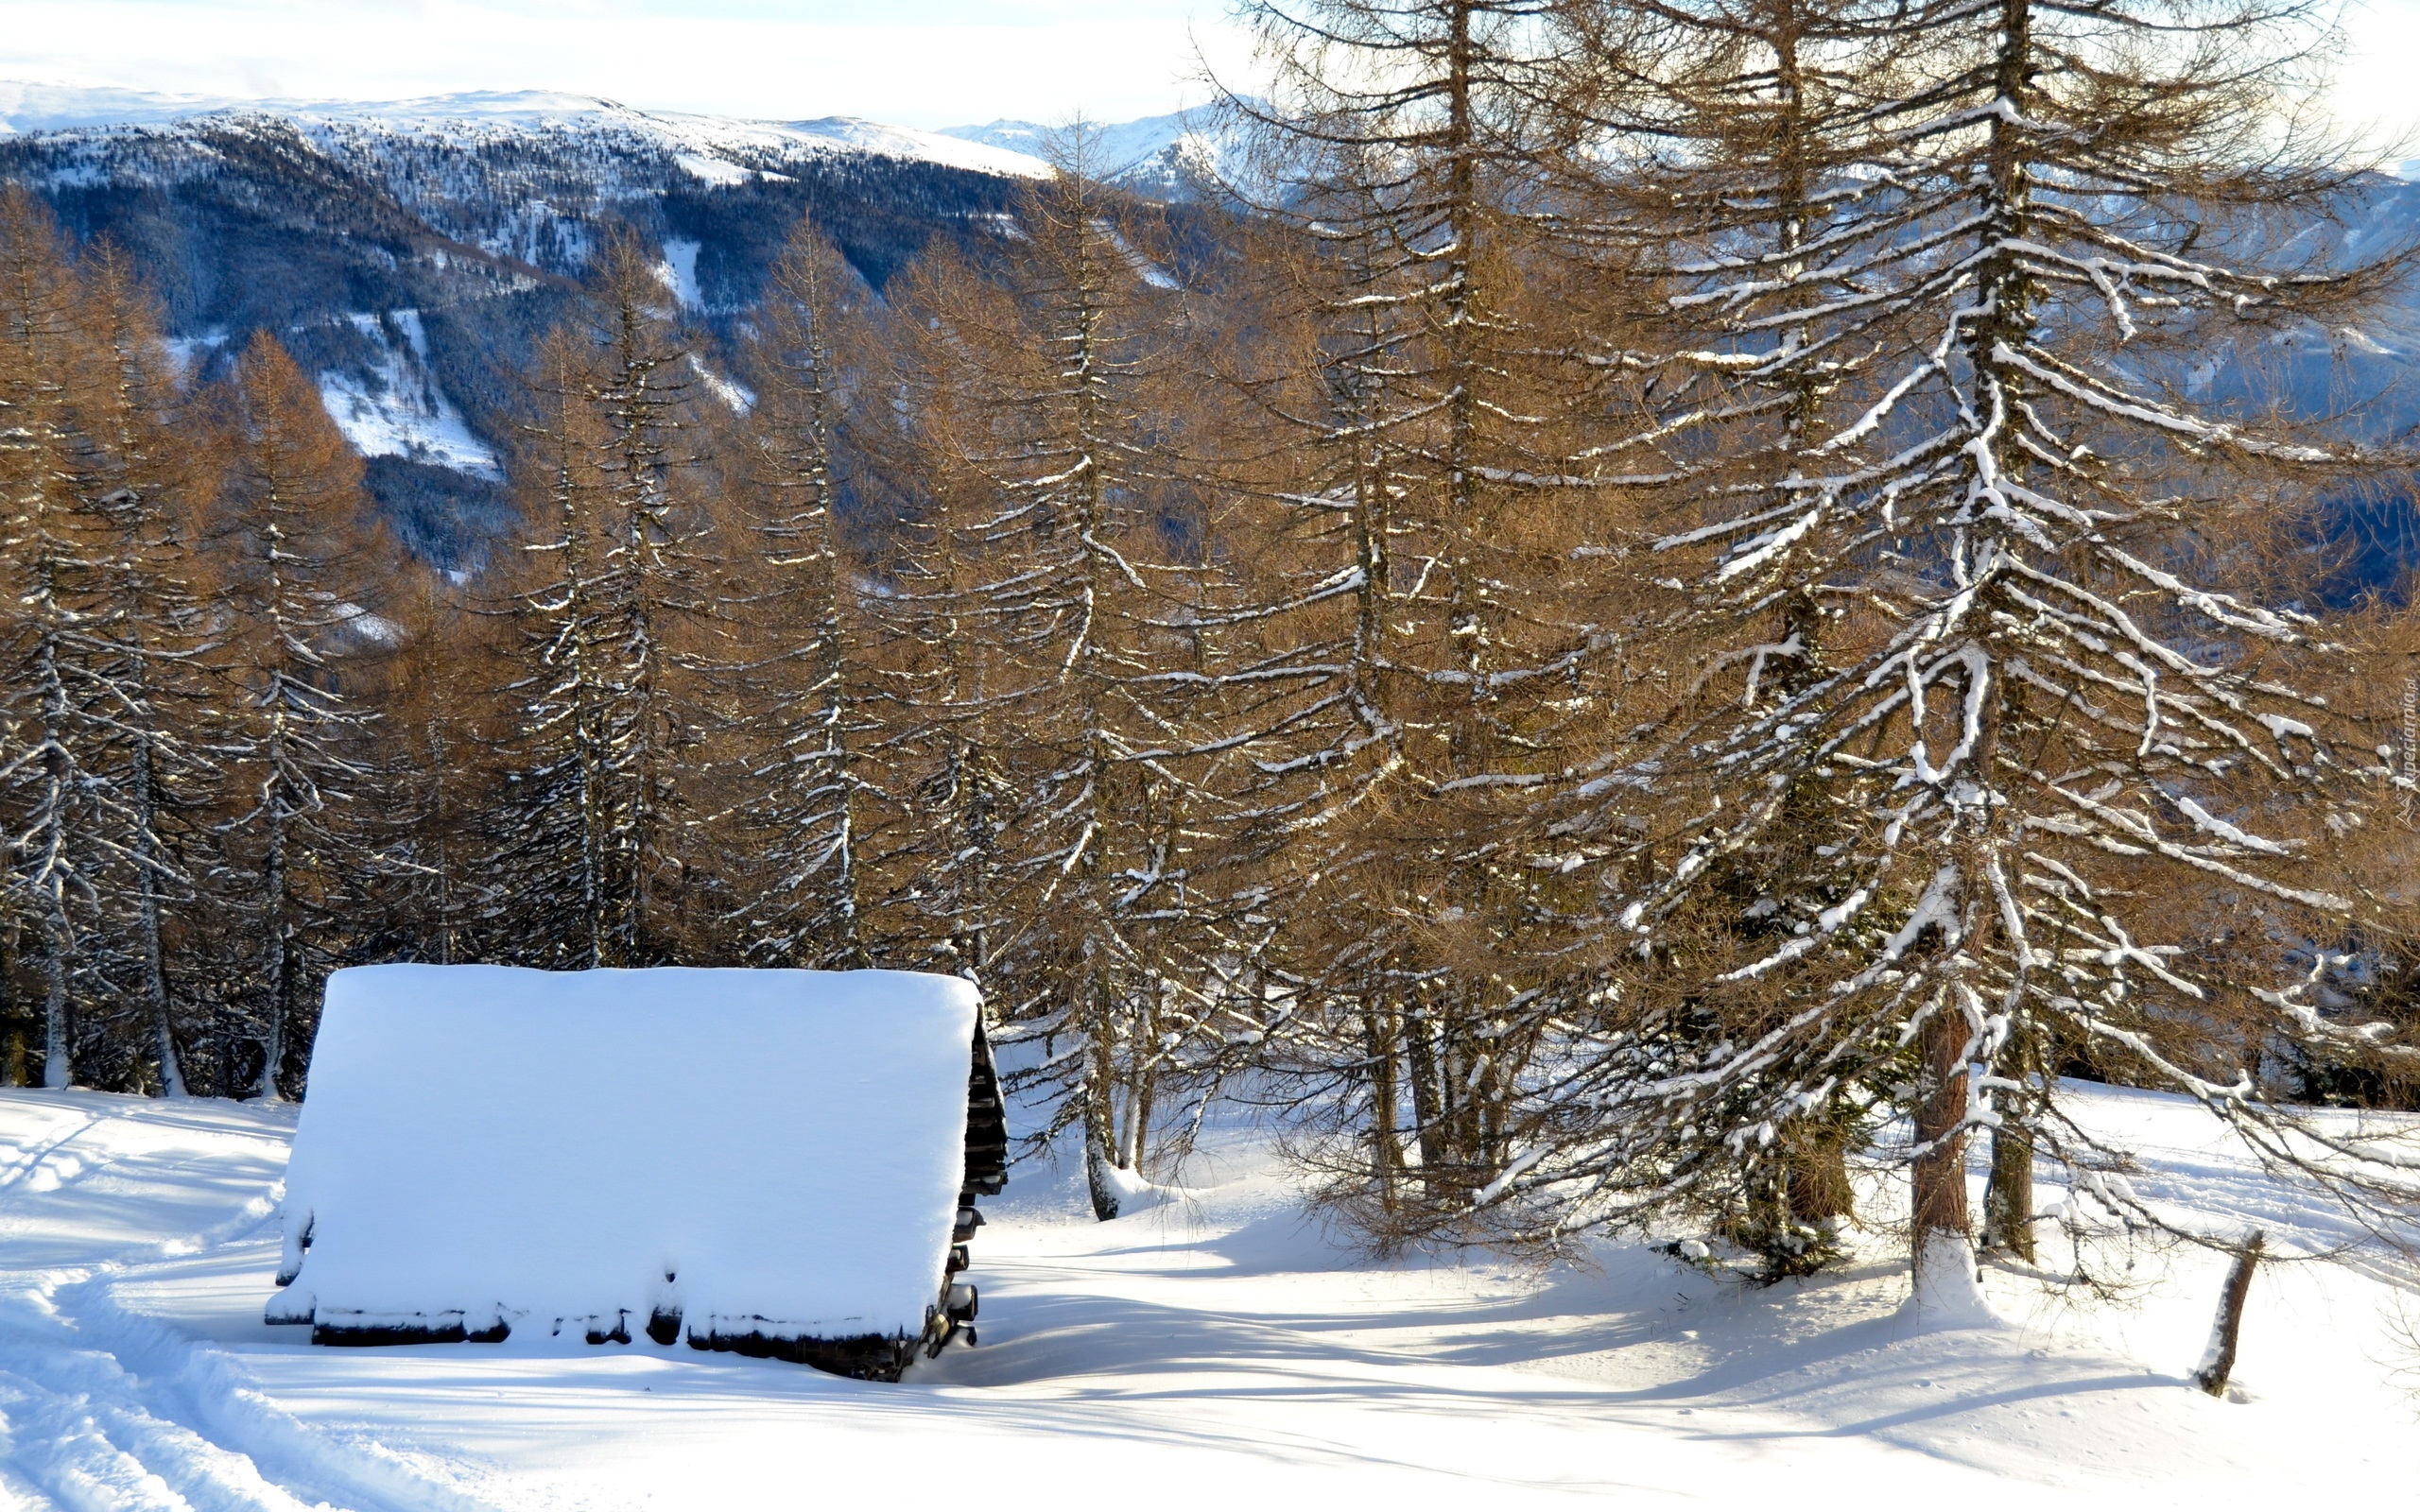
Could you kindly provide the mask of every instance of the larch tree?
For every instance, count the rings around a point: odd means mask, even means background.
[[[982,461],[1019,541],[1026,629],[1009,647],[1042,718],[1028,732],[1035,782],[1019,828],[1015,865],[1023,894],[1022,991],[1036,998],[1054,982],[1062,1004],[1028,1019],[1023,1033],[1066,1037],[1083,1049],[1039,1078],[1063,1087],[1060,1114],[1084,1128],[1089,1193],[1097,1217],[1114,1217],[1139,1170],[1162,1085],[1171,982],[1190,979],[1202,902],[1191,820],[1216,797],[1201,788],[1201,717],[1199,658],[1199,522],[1191,481],[1175,462],[1183,416],[1169,401],[1171,355],[1185,310],[1149,212],[1099,181],[1098,145],[1080,124],[1059,142],[1053,177],[1028,192],[1019,217],[1026,235],[1006,260],[1010,323],[965,333],[992,354],[1007,448]]]
[[[569,333],[558,331],[542,347],[531,386],[533,418],[527,421],[512,471],[524,514],[520,554],[496,575],[511,593],[510,621],[520,634],[519,676],[502,680],[498,696],[523,712],[506,739],[507,776],[479,869],[501,884],[493,916],[486,925],[502,955],[527,964],[585,969],[607,964],[608,882],[603,830],[612,805],[605,739],[611,693],[604,566],[608,529],[595,457],[603,445],[603,429],[586,404],[588,354]]]
[[[945,251],[930,250],[891,283],[885,309],[866,311],[867,337],[856,349],[860,372],[855,446],[868,463],[858,481],[870,508],[896,522],[865,563],[866,684],[869,735],[863,746],[868,770],[902,813],[902,831],[882,860],[880,892],[890,908],[882,933],[890,958],[965,976],[994,992],[994,943],[1011,937],[1004,876],[1008,831],[1017,807],[1006,763],[1015,727],[1005,718],[1018,686],[1004,660],[1012,617],[987,593],[992,548],[983,525],[996,508],[984,475],[967,464],[962,443],[990,422],[957,341],[939,315],[987,295],[977,270]]]
[[[1587,316],[1576,354],[1592,368],[1638,375],[1631,392],[1648,421],[1629,440],[1630,472],[1651,503],[1616,549],[1661,576],[1657,538],[1785,505],[1797,496],[1806,453],[1824,439],[1823,425],[1882,352],[1858,322],[1828,318],[1858,298],[1857,261],[1835,256],[1841,236],[1854,237],[1904,154],[1889,124],[1867,107],[1895,78],[1907,43],[1889,8],[1818,0],[1718,0],[1705,5],[1609,4],[1564,7],[1542,108],[1558,121],[1545,168],[1552,186],[1550,237],[1577,273]],[[1689,1198],[1726,1235],[1762,1257],[1768,1276],[1806,1272],[1838,1256],[1838,1226],[1851,1209],[1845,1153],[1872,1131],[1856,1099],[1836,1088],[1820,1115],[1796,1120],[1776,1142],[1740,1147]],[[1785,699],[1824,668],[1825,597],[1809,591],[1741,601],[1736,620],[1692,609],[1678,579],[1668,578],[1651,660],[1670,668],[1696,661],[1718,676],[1690,679],[1692,698],[1741,663],[1753,666],[1745,699]],[[1823,808],[1800,789],[1791,813],[1760,841],[1720,859],[1700,887],[1726,902],[1704,913],[1704,927],[1754,936],[1793,924],[1761,904],[1769,875],[1830,842]],[[1637,877],[1641,855],[1625,832],[1651,821],[1640,783],[1573,793],[1555,824],[1614,898]],[[1669,979],[1676,997],[1658,1032],[1677,1043],[1723,1037],[1712,1005],[1684,968]],[[1582,904],[1599,930],[1611,919]]]
[[[2330,1022],[2279,939],[2337,939],[2377,903],[2335,858],[2392,778],[2379,735],[2320,695],[2348,652],[2310,615],[2257,600],[2242,544],[2318,490],[2377,465],[2348,441],[2288,424],[2273,408],[2197,398],[2187,369],[2256,341],[2342,325],[2396,268],[2325,266],[2273,232],[2274,211],[2325,205],[2353,187],[2292,137],[2296,13],[2222,4],[2063,7],[1997,0],[1892,12],[1891,65],[1857,80],[1859,126],[1889,146],[1873,171],[1840,171],[1821,239],[1714,242],[1685,295],[1764,386],[1789,394],[1794,366],[1827,393],[1779,478],[1726,495],[1653,544],[1695,601],[1674,644],[1695,648],[1696,682],[1631,779],[1647,829],[1603,893],[1631,966],[1623,1001],[1564,1046],[1556,1137],[1511,1162],[1492,1191],[1507,1228],[1538,1236],[1662,1210],[1830,1115],[1842,1094],[1881,1120],[1904,1111],[1917,1302],[1956,1311],[1976,1301],[1965,1148],[1975,1129],[2005,1130],[2000,1230],[2031,1224],[2034,1154],[2059,1160],[2078,1199],[2149,1224],[2157,1217],[2105,1176],[2106,1151],[2061,1110],[2050,1071],[2071,1054],[2201,1100],[2267,1158],[2359,1199],[2391,1200],[2407,1161],[2386,1143],[2318,1130],[2267,1096],[2256,1072],[2265,1042],[2319,1040],[2400,1055],[2389,1036]],[[1820,609],[1820,644],[1774,628],[1792,602]],[[1745,901],[1728,884],[1750,855],[1761,885]]]
[[[681,953],[696,875],[689,851],[694,762],[702,741],[697,685],[701,622],[713,606],[699,558],[711,521],[688,482],[699,459],[689,449],[696,369],[678,331],[676,301],[657,263],[633,235],[621,234],[602,249],[584,317],[550,337],[541,360],[536,421],[524,452],[526,554],[533,581],[520,592],[522,622],[534,650],[520,766],[507,800],[527,822],[504,835],[502,863],[534,884],[515,906],[526,923],[524,952],[579,966],[639,966],[670,960]]]
[[[1288,1010],[1262,1058],[1342,1093],[1326,1104],[1362,1147],[1333,1161],[1343,1199],[1367,1194],[1382,1225],[1395,1208],[1408,1119],[1405,1005],[1418,982],[1401,915],[1391,911],[1387,879],[1395,805],[1416,797],[1406,748],[1416,705],[1407,693],[1409,656],[1397,643],[1414,629],[1394,603],[1395,507],[1402,494],[1385,422],[1409,332],[1392,301],[1355,299],[1369,274],[1366,239],[1307,251],[1287,227],[1252,227],[1251,278],[1205,315],[1204,326],[1231,333],[1201,363],[1237,400],[1217,441],[1225,507],[1216,533],[1232,592],[1201,619],[1230,641],[1217,676],[1225,696],[1224,731],[1247,759],[1226,788],[1229,844],[1254,858],[1262,935],[1234,954],[1266,980]]]
[[[1333,618],[1324,700],[1351,716],[1325,744],[1273,757],[1333,772],[1352,819],[1305,831],[1334,908],[1310,911],[1350,938],[1293,951],[1294,959],[1333,961],[1305,990],[1332,1005],[1338,1065],[1406,1127],[1370,1143],[1366,1169],[1345,1173],[1403,1232],[1458,1223],[1512,1151],[1511,1108],[1541,1029],[1595,988],[1564,937],[1556,840],[1538,827],[1542,799],[1599,762],[1623,623],[1636,610],[1604,544],[1627,508],[1638,409],[1620,393],[1624,374],[1586,362],[1567,270],[1555,266],[1547,162],[1556,146],[1541,89],[1555,77],[1555,6],[1490,0],[1430,0],[1401,7],[1336,0],[1305,8],[1253,7],[1276,79],[1268,103],[1236,100],[1231,108],[1260,129],[1272,215],[1308,244],[1311,393],[1287,402],[1308,466],[1290,499],[1332,556],[1318,612]],[[1395,1166],[1417,1164],[1420,1203],[1394,1203]],[[1386,794],[1383,803],[1355,796],[1357,765]]]
[[[1184,483],[1167,463],[1169,421],[1151,399],[1181,308],[1146,216],[1129,198],[1090,177],[1097,145],[1080,129],[1056,174],[1029,189],[1018,212],[1019,237],[998,253],[994,278],[942,258],[900,292],[898,331],[910,387],[901,414],[927,505],[908,525],[899,554],[900,591],[880,609],[951,690],[952,730],[930,748],[941,762],[926,789],[984,832],[986,912],[978,970],[1003,1022],[1057,1048],[1026,1079],[1053,1098],[1052,1127],[1082,1126],[1096,1213],[1115,1216],[1151,1108],[1152,1021],[1189,921],[1191,876],[1180,834],[1198,745],[1185,711],[1189,684],[1159,674],[1188,642],[1182,621],[1196,570],[1184,542]],[[968,846],[958,847],[948,869],[961,870]],[[950,885],[963,905],[970,877]]]
[[[106,719],[116,741],[125,870],[117,889],[133,997],[149,1036],[158,1089],[171,1098],[186,1092],[179,1042],[181,1010],[193,994],[171,984],[169,964],[176,923],[212,861],[205,805],[216,775],[207,741],[217,713],[199,666],[217,633],[196,580],[195,550],[209,478],[178,434],[192,423],[162,341],[158,313],[123,252],[103,244],[83,259],[79,303],[84,371],[72,399],[78,442],[73,485],[87,507],[106,518],[112,530],[104,604],[108,645]]]
[[[862,283],[811,221],[804,218],[770,272],[752,345],[751,370],[759,399],[748,424],[752,571],[730,609],[743,638],[735,662],[717,676],[735,691],[741,767],[735,817],[752,857],[743,912],[751,954],[773,963],[850,968],[869,965],[870,821],[878,798],[861,746],[875,734],[857,570],[839,521],[839,430],[847,406],[841,366],[842,328],[855,315]]]
[[[221,821],[228,875],[219,898],[242,922],[251,958],[237,989],[260,1058],[255,1087],[263,1100],[278,1101],[301,1080],[295,1053],[307,1048],[315,1026],[319,983],[340,958],[357,920],[352,909],[371,873],[389,865],[366,789],[379,779],[371,740],[376,714],[355,696],[347,659],[380,654],[394,631],[377,613],[384,540],[361,490],[361,463],[321,406],[316,387],[273,336],[258,334],[239,359],[227,394],[230,468],[211,532],[229,632],[213,662],[232,684],[227,731],[228,816]]]
[[[526,907],[527,896],[507,902],[486,861],[481,820],[507,811],[499,775],[507,767],[516,711],[507,709],[498,689],[519,679],[496,675],[505,641],[511,635],[510,615],[494,612],[434,567],[412,563],[389,601],[398,643],[388,660],[382,703],[389,747],[389,820],[399,835],[391,902],[382,910],[392,949],[440,965],[518,948],[523,941],[494,928],[498,915]]]
[[[104,626],[111,549],[107,523],[73,488],[75,448],[67,400],[74,373],[74,274],[53,221],[25,187],[11,184],[0,197],[0,461],[6,497],[0,541],[8,574],[6,725],[0,730],[0,799],[6,805],[9,907],[34,946],[42,996],[44,1086],[63,1088],[72,1081],[76,1029],[70,1021],[75,994],[92,984],[105,872],[121,862],[127,832],[111,748],[116,744],[105,679],[116,649]]]
[[[602,434],[594,460],[606,534],[597,579],[604,621],[600,642],[608,696],[599,738],[606,804],[599,819],[600,873],[607,879],[601,934],[607,964],[654,964],[677,954],[694,885],[684,763],[701,741],[694,688],[699,625],[712,606],[698,560],[711,526],[700,501],[683,487],[700,459],[688,450],[698,369],[678,330],[678,302],[658,263],[633,235],[611,240],[600,256],[588,338],[592,348],[586,401]]]

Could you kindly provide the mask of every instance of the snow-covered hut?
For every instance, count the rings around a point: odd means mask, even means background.
[[[957,978],[915,972],[668,969],[554,972],[498,967],[397,965],[343,970],[331,975],[285,1184],[282,1291],[267,1309],[270,1323],[308,1324],[322,1345],[496,1340],[529,1331],[627,1345],[636,1337],[798,1361],[856,1377],[894,1380],[919,1349],[934,1351],[975,1314],[975,1289],[958,1280],[978,1216],[973,1199],[1002,1189],[1008,1151],[1000,1100],[973,986]]]

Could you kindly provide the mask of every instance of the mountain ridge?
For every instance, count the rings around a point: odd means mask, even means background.
[[[1096,158],[1095,176],[1152,198],[1174,199],[1209,198],[1221,184],[1236,181],[1243,147],[1234,124],[1218,106],[1202,106],[1120,123],[1081,122]],[[1074,120],[1060,126],[1003,117],[984,124],[942,128],[937,134],[1049,161],[1057,140],[1080,124]]]
[[[349,127],[402,135],[470,140],[500,133],[617,129],[707,157],[740,171],[762,171],[762,162],[815,152],[865,152],[1011,177],[1040,177],[1049,170],[1040,159],[983,141],[840,115],[778,120],[643,109],[603,96],[554,91],[474,91],[378,101],[184,95],[0,80],[0,131],[11,137],[154,130],[208,120],[256,117],[288,120],[326,133]]]

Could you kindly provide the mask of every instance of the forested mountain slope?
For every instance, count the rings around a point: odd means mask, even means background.
[[[1022,183],[1045,172],[1051,129],[1011,119],[927,133],[843,117],[780,123],[648,112],[605,99],[544,92],[466,94],[385,103],[246,101],[0,82],[0,179],[32,183],[78,240],[107,236],[127,249],[164,301],[170,334],[209,377],[258,329],[273,330],[320,382],[329,408],[365,456],[382,509],[417,551],[445,563],[467,563],[504,523],[503,467],[535,341],[557,323],[604,230],[628,225],[663,249],[689,318],[724,335],[757,300],[769,265],[801,216],[812,215],[856,272],[879,289],[937,233],[970,246],[999,233]],[[2406,296],[2376,329],[2273,332],[2269,347],[2182,376],[2204,397],[2283,398],[2305,414],[2362,408],[2375,434],[2420,423],[2420,297]],[[1172,201],[1205,198],[1244,161],[1235,127],[1200,109],[1097,128],[1101,175],[1134,194]],[[2346,204],[2310,209],[2292,236],[2349,261],[2420,238],[2420,185],[2377,178]],[[2350,586],[2388,581],[2417,548],[2404,509],[2365,507],[2347,520],[2365,540]]]
[[[2,86],[0,178],[34,184],[78,240],[108,236],[128,250],[164,301],[170,334],[207,374],[233,356],[254,329],[273,330],[319,379],[330,410],[371,462],[371,485],[412,545],[441,560],[460,558],[501,521],[501,463],[533,343],[563,317],[566,298],[605,229],[629,225],[660,248],[691,318],[718,328],[754,301],[769,262],[802,215],[813,215],[858,274],[879,286],[937,233],[963,240],[987,234],[1040,162],[1004,149],[845,118],[773,124],[649,113],[598,99],[539,94],[458,95],[382,105],[251,104]]]

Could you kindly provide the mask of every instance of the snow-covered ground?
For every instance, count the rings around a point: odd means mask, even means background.
[[[2132,1292],[2122,1304],[2054,1300],[2032,1281],[1992,1276],[2003,1330],[1924,1332],[1899,1310],[1905,1281],[1878,1238],[1873,1262],[1824,1282],[1754,1290],[1685,1268],[1641,1246],[1605,1246],[1595,1267],[1531,1273],[1495,1263],[1368,1263],[1306,1220],[1262,1138],[1232,1130],[1186,1171],[1175,1198],[1105,1226],[1083,1215],[1079,1170],[1030,1168],[995,1200],[975,1246],[983,1339],[886,1386],[645,1342],[594,1349],[544,1339],[380,1349],[314,1349],[259,1320],[279,1256],[274,1213],[293,1114],[274,1108],[26,1091],[0,1092],[0,1507],[455,1509],[1066,1506],[1128,1500],[1155,1508],[1345,1506],[1510,1508],[1622,1495],[1637,1504],[1850,1505],[1948,1492],[1963,1505],[2222,1506],[2420,1503],[2420,1420],[2404,1296],[2370,1268],[2314,1260],[2263,1270],[2254,1288],[2235,1401],[2211,1400],[2183,1384],[2202,1348],[2221,1266],[2204,1254],[2147,1248],[2108,1261]],[[2191,1109],[2147,1094],[2091,1091],[2091,1116],[2138,1141],[2137,1190],[2321,1250],[2345,1237],[2337,1221],[2221,1152]]]

